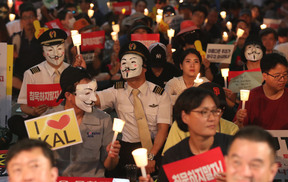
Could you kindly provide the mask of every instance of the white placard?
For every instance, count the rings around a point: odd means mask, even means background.
[[[206,51],[206,59],[210,61],[210,62],[219,63],[225,63],[229,64],[231,63],[231,59],[234,47],[234,45],[218,44],[208,44]]]

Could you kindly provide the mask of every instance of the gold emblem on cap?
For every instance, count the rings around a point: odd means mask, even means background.
[[[49,35],[51,39],[54,38],[56,38],[56,30],[55,32],[54,30],[50,32]]]
[[[135,50],[136,48],[136,44],[134,43],[130,43],[129,46],[129,50]]]

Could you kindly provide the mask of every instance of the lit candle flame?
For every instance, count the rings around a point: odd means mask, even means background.
[[[265,24],[261,24],[260,27],[262,29],[266,29],[267,27],[267,25]]]
[[[122,10],[122,14],[125,14],[126,10],[124,7]]]
[[[224,20],[226,17],[226,11],[221,11],[220,14],[221,18]]]
[[[93,3],[90,3],[90,9],[93,9],[94,5]]]
[[[146,7],[144,10],[144,15],[147,16],[148,16],[149,12],[149,11]]]

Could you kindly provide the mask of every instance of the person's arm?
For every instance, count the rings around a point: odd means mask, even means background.
[[[121,148],[119,141],[115,141],[112,146],[112,149],[111,146],[112,143],[110,143],[106,148],[107,153],[108,151],[108,155],[104,162],[104,167],[109,170],[111,170],[115,168],[119,161],[119,156],[120,146]]]
[[[154,154],[155,157],[159,151],[164,144],[166,140],[168,134],[169,124],[159,123],[157,124],[158,130],[158,131],[155,138],[153,146],[150,152],[150,153]],[[146,168],[148,174],[153,173],[155,171],[155,167],[156,161],[154,160],[150,161],[149,159],[147,167]]]
[[[202,61],[202,63],[204,66],[205,72],[205,76],[208,80],[213,81],[214,77],[212,72],[210,68],[210,62],[204,57]]]

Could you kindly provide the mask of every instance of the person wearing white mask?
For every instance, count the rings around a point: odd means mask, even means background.
[[[60,76],[64,69],[70,65],[64,62],[63,63],[65,55],[64,42],[67,37],[66,33],[60,29],[49,29],[42,34],[38,39],[43,48],[43,55],[46,60],[37,65],[34,66],[24,72],[24,77],[20,92],[18,98],[17,102],[20,106],[21,109],[24,114],[28,115],[28,117],[24,119],[21,115],[15,115],[11,117],[8,121],[8,125],[10,129],[14,134],[18,135],[19,138],[23,138],[27,137],[27,134],[24,123],[24,120],[39,116],[45,112],[49,107],[46,105],[41,105],[34,107],[28,105],[27,98],[27,84],[55,84],[59,83]],[[85,63],[81,56],[77,56],[77,62],[81,62]]]
[[[118,163],[119,158],[118,156],[120,148],[119,141],[115,141],[111,147],[111,143],[113,136],[111,117],[106,113],[98,109],[93,107],[96,101],[96,96],[97,84],[96,80],[92,80],[86,69],[79,67],[74,67],[70,66],[61,73],[60,84],[62,91],[57,100],[64,99],[62,104],[48,110],[42,115],[44,115],[64,110],[74,108],[75,113],[83,141],[83,143],[61,149],[55,150],[56,166],[58,167],[60,176],[96,177],[104,177],[105,169],[110,170],[114,168]]]

